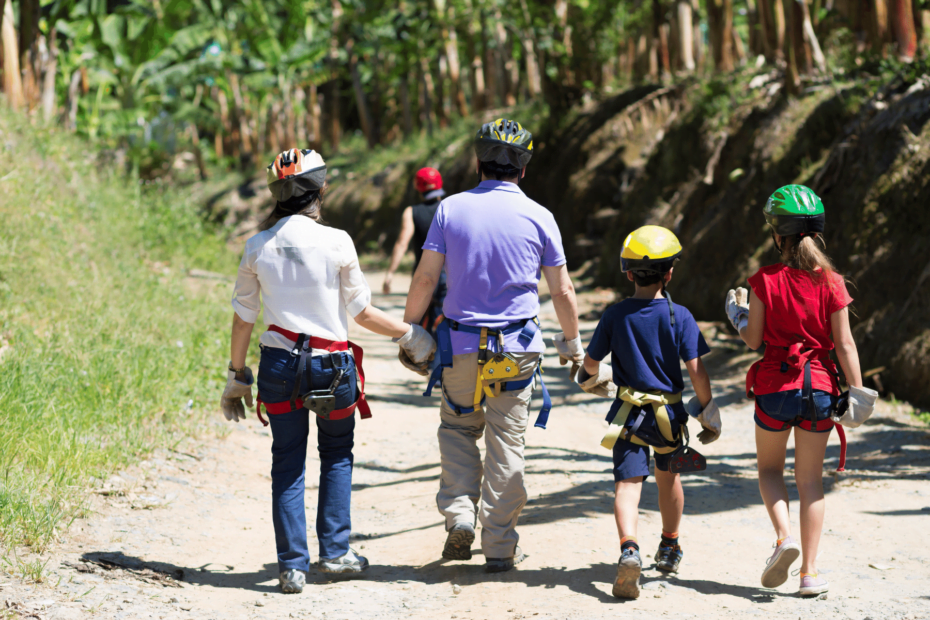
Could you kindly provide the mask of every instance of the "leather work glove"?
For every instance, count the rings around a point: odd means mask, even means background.
[[[719,409],[713,399],[702,409],[701,404],[696,396],[690,399],[686,408],[690,416],[696,418],[703,428],[697,435],[698,440],[705,445],[717,440],[720,436],[722,427]]]
[[[597,375],[589,375],[582,365],[577,372],[577,381],[580,388],[585,392],[599,396],[609,398],[616,398],[617,390],[616,386],[612,381],[612,367],[608,364],[600,363]]]
[[[252,387],[254,383],[253,373],[250,368],[246,367],[244,372],[247,384],[236,380],[236,373],[228,369],[228,379],[226,387],[221,398],[221,407],[224,415],[227,421],[234,421],[238,423],[240,419],[246,420],[246,412],[242,400],[243,396],[245,399],[245,403],[248,408],[253,408]]]
[[[428,376],[430,363],[433,359],[437,348],[436,342],[429,333],[418,324],[411,324],[410,328],[404,336],[395,340],[400,346],[398,358],[405,367],[422,376]]]
[[[585,355],[580,335],[572,340],[566,340],[564,333],[560,332],[553,337],[553,343],[560,357],[560,364],[564,366],[569,362],[575,364],[579,364],[583,363]]]
[[[727,315],[732,325],[738,332],[748,324],[749,306],[749,296],[748,291],[744,288],[741,287],[729,290],[726,299],[726,309]]]

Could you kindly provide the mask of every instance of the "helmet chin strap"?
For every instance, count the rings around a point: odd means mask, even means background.
[[[771,230],[770,233],[774,244],[780,255],[782,252],[782,247],[778,242],[774,230]]]

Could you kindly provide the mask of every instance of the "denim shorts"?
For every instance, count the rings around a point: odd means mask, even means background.
[[[810,420],[810,415],[802,398],[802,390],[796,389],[756,396],[756,404],[766,415],[780,422],[793,426],[797,426],[802,422]],[[821,422],[829,419],[832,414],[837,398],[828,392],[820,390],[813,390],[813,397],[817,421]],[[765,430],[778,431],[788,429],[773,428],[762,422],[756,412],[754,416],[756,424]],[[832,428],[833,424],[818,424],[817,430],[812,432],[829,432]]]

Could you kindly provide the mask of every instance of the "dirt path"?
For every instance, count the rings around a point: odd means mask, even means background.
[[[740,395],[746,356],[715,354],[709,359],[716,395],[723,408],[723,439],[702,450],[709,459],[708,471],[686,476],[686,515],[681,529],[684,558],[680,575],[669,579],[650,567],[660,528],[654,483],[646,483],[641,512],[645,592],[638,601],[619,602],[609,594],[620,549],[612,515],[612,483],[609,454],[599,446],[607,404],[573,391],[555,360],[547,360],[548,382],[557,403],[547,431],[531,428],[526,436],[529,502],[520,520],[521,545],[530,557],[510,574],[486,575],[480,550],[471,562],[446,562],[439,558],[445,534],[433,499],[438,488],[437,401],[419,396],[424,383],[395,363],[396,346],[355,330],[353,337],[363,344],[374,418],[357,425],[353,503],[353,544],[374,566],[359,579],[334,582],[312,571],[302,596],[279,594],[270,511],[270,435],[256,420],[230,427],[226,439],[186,443],[175,452],[160,453],[103,485],[91,517],[74,523],[49,564],[47,584],[0,583],[11,616],[47,618],[319,618],[542,619],[630,617],[709,618],[930,618],[930,536],[925,525],[930,514],[930,432],[888,405],[861,432],[851,433],[850,472],[833,476],[838,454],[836,438],[831,439],[826,467],[827,521],[819,564],[833,586],[826,600],[799,600],[795,577],[777,591],[760,589],[758,578],[774,537],[755,483],[752,408]],[[403,295],[377,296],[375,304],[401,314]],[[308,461],[308,482],[315,479],[319,464],[313,451]],[[308,488],[308,523],[315,522],[315,496]],[[555,327],[551,309],[542,315],[549,335]],[[380,290],[379,273],[369,276],[373,289]],[[728,343],[716,337],[718,351]],[[596,323],[584,322],[587,335]]]

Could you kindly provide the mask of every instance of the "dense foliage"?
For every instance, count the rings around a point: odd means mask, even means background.
[[[915,56],[924,14],[906,0],[632,0],[609,2],[583,0],[227,0],[0,0],[4,24],[4,91],[9,102],[119,147],[147,172],[167,167],[166,156],[182,151],[192,152],[203,176],[211,160],[253,170],[269,153],[297,144],[337,151],[346,132],[360,132],[370,148],[449,124],[449,120],[536,99],[544,100],[556,115],[584,97],[626,82],[663,79],[692,72],[726,71],[759,57],[784,69],[788,91],[798,91],[803,76],[827,76],[830,45],[841,62],[861,64],[863,51]]]

